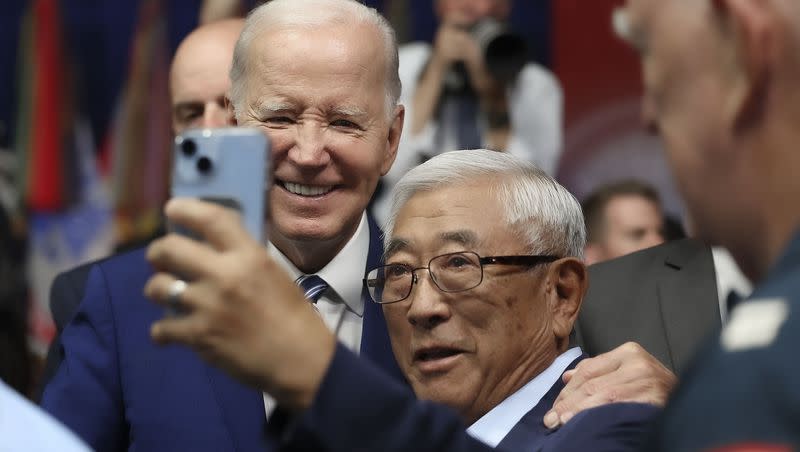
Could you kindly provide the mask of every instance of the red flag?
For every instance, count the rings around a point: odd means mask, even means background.
[[[61,25],[56,0],[35,0],[28,22],[23,26],[22,47],[22,58],[19,126],[17,136],[17,147],[26,166],[21,193],[23,203],[32,210],[49,211],[62,209],[70,197],[65,191],[65,170],[64,141],[72,122],[63,85],[65,80],[64,53]]]

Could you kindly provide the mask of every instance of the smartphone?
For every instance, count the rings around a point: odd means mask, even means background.
[[[174,141],[171,193],[172,197],[192,197],[216,203],[238,211],[247,230],[257,241],[262,242],[266,236],[265,216],[267,197],[266,191],[270,186],[269,143],[265,134],[258,129],[241,127],[230,127],[213,129],[194,129],[177,136]],[[174,225],[170,225],[170,230],[192,236],[192,233]]]

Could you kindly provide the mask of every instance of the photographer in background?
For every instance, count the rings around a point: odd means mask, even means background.
[[[387,196],[392,187],[409,169],[447,149],[487,148],[510,153],[535,164],[551,175],[555,172],[562,144],[562,92],[559,84],[552,74],[542,67],[527,61],[528,52],[523,38],[511,32],[505,22],[511,12],[512,0],[435,0],[433,4],[440,23],[433,44],[411,43],[400,48],[400,76],[403,88],[400,102],[406,106],[406,126],[393,168],[383,179],[383,186],[375,201],[374,212],[379,219],[384,219],[389,209]]]

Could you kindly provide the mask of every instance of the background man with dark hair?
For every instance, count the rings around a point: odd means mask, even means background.
[[[587,229],[587,243],[585,251],[585,258],[587,265],[614,258],[657,245],[664,242],[664,217],[660,199],[655,188],[642,182],[631,180],[603,185],[590,194],[581,204]]]

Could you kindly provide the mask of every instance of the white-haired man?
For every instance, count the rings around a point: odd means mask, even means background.
[[[648,404],[610,404],[584,411],[554,433],[542,423],[564,385],[560,375],[583,359],[579,348],[568,349],[570,333],[587,286],[586,271],[581,259],[585,235],[579,203],[542,170],[513,156],[484,150],[443,153],[409,172],[393,190],[393,206],[387,227],[385,263],[369,270],[364,281],[373,301],[383,306],[395,356],[420,401],[411,392],[337,344],[289,278],[267,256],[251,256],[252,263],[264,269],[262,278],[248,282],[247,289],[224,298],[186,290],[181,300],[191,310],[188,318],[160,320],[151,330],[156,341],[187,343],[213,362],[275,395],[282,407],[296,416],[290,424],[271,423],[283,436],[287,450],[384,450],[455,451],[503,449],[508,450],[637,450],[658,410]],[[207,257],[214,260],[255,246],[230,214],[215,206],[191,200],[174,200],[167,206],[167,216],[219,244],[219,251]],[[154,265],[175,272],[204,273],[195,259],[181,255],[175,246],[164,240],[152,244],[147,255]],[[169,303],[170,275],[160,274],[150,280],[145,292],[158,303]],[[230,239],[220,237],[218,226],[232,232]],[[219,226],[208,225],[211,217],[218,218]],[[254,300],[250,293],[269,294]],[[205,278],[191,284],[209,284]]]
[[[403,122],[403,108],[396,103],[400,90],[394,32],[382,16],[353,0],[273,0],[252,11],[235,48],[231,73],[231,96],[237,124],[262,128],[271,140],[273,175],[269,198],[269,250],[256,243],[242,256],[229,255],[224,263],[199,256],[218,248],[213,241],[200,245],[175,235],[167,239],[183,249],[182,254],[213,265],[207,268],[224,290],[248,291],[248,279],[262,279],[262,268],[252,266],[251,256],[271,255],[283,272],[306,281],[324,281],[324,290],[317,292],[316,306],[328,327],[340,341],[398,376],[381,311],[364,300],[358,274],[379,262],[382,249],[378,227],[363,213],[378,181],[393,163]],[[264,421],[274,406],[272,398],[242,384],[204,363],[188,348],[158,348],[149,338],[150,324],[164,316],[164,310],[143,299],[142,290],[154,269],[144,260],[144,249],[101,262],[90,271],[80,309],[62,334],[65,360],[44,392],[42,405],[97,450],[264,450],[274,446],[272,439],[263,434]],[[197,290],[212,297],[221,287],[191,283],[186,290],[187,298]],[[199,106],[188,105],[185,116],[176,111],[176,120],[192,124]],[[204,114],[219,110],[215,103],[205,106]],[[188,279],[200,281],[200,276],[186,271]],[[283,320],[294,325],[294,317]]]

